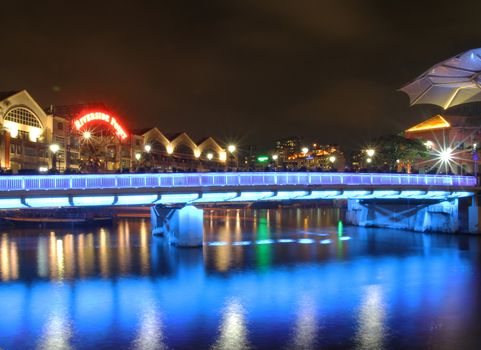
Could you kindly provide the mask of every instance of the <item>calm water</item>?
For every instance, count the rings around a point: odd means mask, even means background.
[[[338,227],[338,212],[333,209],[285,209],[281,210],[235,210],[206,212],[204,249],[178,249],[165,245],[162,238],[151,237],[149,220],[125,220],[110,228],[69,230],[27,229],[3,230],[0,237],[0,349],[131,349],[395,349],[418,348],[443,349],[481,349],[481,317],[480,240],[475,237],[419,234],[394,230]]]

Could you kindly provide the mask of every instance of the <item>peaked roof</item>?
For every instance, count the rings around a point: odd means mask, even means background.
[[[434,129],[447,128],[451,126],[451,125],[444,117],[440,115],[437,115],[433,117],[414,126],[406,130],[406,132],[415,132],[429,130]]]

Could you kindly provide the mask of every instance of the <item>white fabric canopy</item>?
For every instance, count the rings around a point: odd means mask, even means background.
[[[432,67],[412,82],[399,89],[409,95],[411,105],[416,104],[433,104],[438,105],[446,109],[453,106],[465,103],[481,101],[481,48],[467,51],[444,61]]]

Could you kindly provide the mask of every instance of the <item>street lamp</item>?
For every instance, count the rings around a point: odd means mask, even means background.
[[[330,162],[333,163],[336,161],[336,157],[334,156],[330,156],[329,159]]]
[[[89,131],[84,131],[82,135],[85,140],[86,140],[90,139],[91,135],[91,132]]]
[[[207,155],[206,155],[208,160],[211,161],[213,158],[213,154],[211,153],[207,153]]]
[[[366,152],[367,156],[371,158],[374,156],[375,152],[375,150],[371,148],[369,149],[367,149]]]
[[[302,153],[307,154],[309,150],[307,147],[304,147],[301,149]]]
[[[278,155],[277,154],[273,154],[275,155],[272,155],[272,159],[275,161],[279,160],[278,159]]]
[[[228,150],[230,153],[234,153],[236,150],[236,146],[232,144],[228,145]]]
[[[56,172],[57,168],[56,164],[57,162],[57,157],[56,155],[60,148],[61,147],[57,144],[51,144],[49,147],[50,150],[52,154],[52,168],[53,172]]]
[[[146,153],[150,153],[150,152],[152,148],[150,144],[146,144],[144,147],[144,149]]]

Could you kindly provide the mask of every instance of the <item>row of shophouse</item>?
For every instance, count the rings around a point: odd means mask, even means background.
[[[20,172],[56,170],[61,171],[67,170],[89,172],[118,172],[141,168],[147,168],[162,171],[189,170],[218,170],[227,167],[227,152],[213,137],[207,137],[194,141],[186,132],[164,133],[156,127],[139,130],[127,130],[120,118],[114,115],[104,106],[100,104],[41,107],[25,89],[21,91],[0,92],[0,166],[3,171]]]

